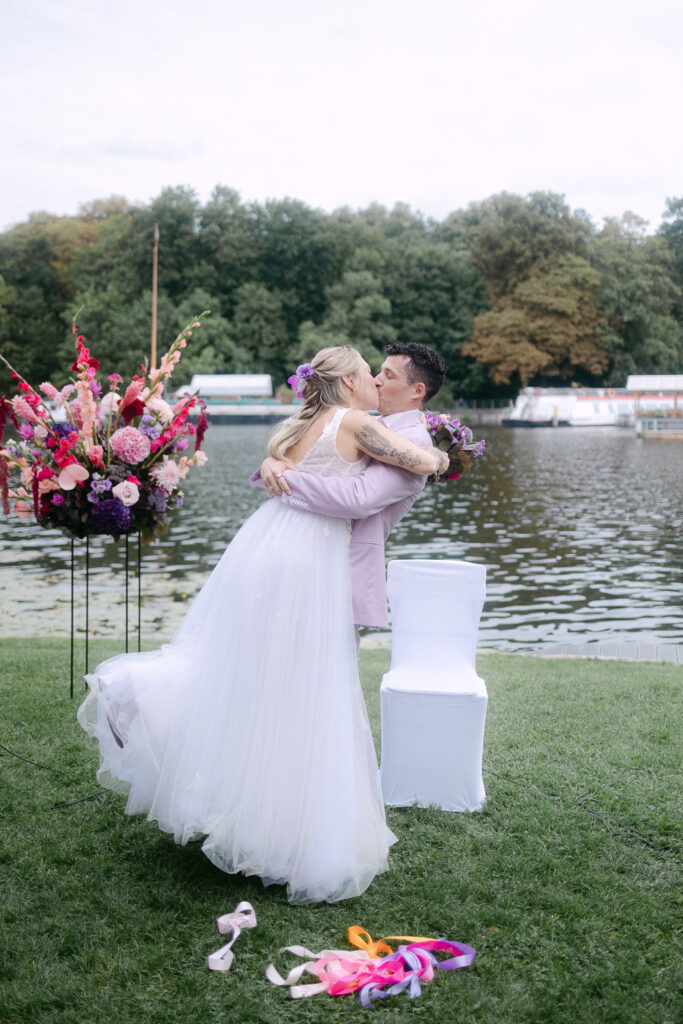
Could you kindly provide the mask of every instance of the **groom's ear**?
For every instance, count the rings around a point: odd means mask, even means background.
[[[421,402],[424,401],[425,396],[426,392],[426,386],[424,382],[418,381],[414,386],[416,396],[420,398]]]

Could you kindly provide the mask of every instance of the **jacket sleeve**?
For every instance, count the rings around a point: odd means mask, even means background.
[[[390,505],[407,497],[417,495],[425,486],[426,476],[416,474],[373,460],[361,474],[349,477],[323,477],[314,473],[286,471],[286,478],[292,490],[292,495],[282,494],[279,500],[293,507],[333,517],[357,519],[367,518]]]
[[[249,477],[248,482],[253,485],[265,488],[265,486],[261,478],[260,467]]]

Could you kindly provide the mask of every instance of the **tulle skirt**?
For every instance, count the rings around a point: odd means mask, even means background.
[[[348,562],[349,522],[298,511],[275,501],[267,501],[240,529],[194,602],[172,642],[155,652],[120,655],[101,664],[87,679],[90,690],[77,715],[81,726],[99,741],[101,760],[98,779],[103,786],[128,794],[127,813],[145,813],[179,843],[201,838],[203,852],[220,870],[259,875],[265,883],[286,883],[290,903],[342,900],[362,893],[376,874],[386,869],[388,848],[395,838],[386,825],[375,753],[357,672]]]

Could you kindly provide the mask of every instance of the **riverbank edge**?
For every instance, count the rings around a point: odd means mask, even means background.
[[[557,644],[555,649],[536,651],[512,651],[489,647],[477,647],[477,655],[504,655],[508,657],[551,660],[592,659],[604,661],[616,661],[659,664],[667,663],[683,669],[683,644],[673,644],[665,641],[642,644],[618,638],[609,640],[570,645]],[[369,633],[360,637],[360,650],[366,651],[391,649],[391,632]],[[69,635],[52,633],[48,636],[33,635],[0,637],[0,646],[6,643],[32,643],[36,641],[65,642],[69,640]],[[91,646],[103,643],[114,648],[118,638],[110,636],[90,636],[89,641]],[[83,634],[79,633],[75,639],[76,649],[81,650],[86,642]],[[131,634],[129,651],[136,650],[136,637]],[[653,649],[646,654],[640,654],[639,647]],[[157,645],[169,642],[170,638],[157,640]],[[155,649],[147,642],[142,649]]]

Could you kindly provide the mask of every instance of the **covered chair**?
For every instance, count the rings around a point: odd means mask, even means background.
[[[381,778],[385,803],[392,806],[435,805],[448,811],[480,810],[486,797],[481,773],[487,697],[485,682],[476,674],[475,663],[478,627],[485,598],[486,569],[483,565],[453,560],[392,560],[388,569],[388,594],[392,619],[392,655],[390,671],[384,675],[381,685]]]

